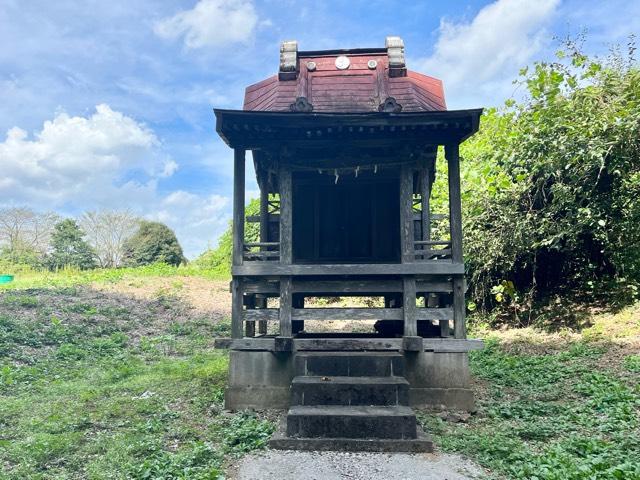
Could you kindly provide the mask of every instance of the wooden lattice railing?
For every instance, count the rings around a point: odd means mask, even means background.
[[[243,260],[250,261],[275,261],[279,260],[280,254],[279,248],[281,244],[278,242],[244,242]]]

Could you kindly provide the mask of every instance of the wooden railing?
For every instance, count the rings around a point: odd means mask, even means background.
[[[451,242],[444,240],[418,240],[414,242],[414,253],[416,257],[416,260],[436,260],[451,259]],[[445,248],[431,248],[437,246],[442,246]]]
[[[243,260],[248,261],[278,261],[280,256],[280,250],[279,252],[280,242],[244,242]],[[256,248],[260,250],[251,250]]]

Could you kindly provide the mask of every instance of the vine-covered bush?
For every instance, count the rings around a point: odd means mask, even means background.
[[[540,62],[530,71],[521,72],[529,97],[521,103],[508,103],[505,111],[490,110],[483,116],[480,133],[463,146],[463,195],[466,260],[470,276],[471,296],[476,303],[488,308],[500,303],[531,311],[536,302],[557,294],[628,302],[637,298],[640,279],[640,71],[633,59],[634,45],[630,43],[628,56],[613,54],[603,61],[583,55],[575,43],[569,42],[554,63]]]

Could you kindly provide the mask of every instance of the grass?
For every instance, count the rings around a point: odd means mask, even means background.
[[[223,411],[222,401],[228,366],[227,354],[211,349],[211,342],[217,331],[228,329],[228,321],[212,325],[212,321],[191,316],[178,302],[131,300],[105,294],[98,295],[84,287],[54,287],[47,289],[11,290],[0,294],[0,479],[214,479],[222,477],[226,463],[247,451],[264,447],[274,427],[274,421],[254,413],[229,414]]]
[[[206,272],[157,265],[140,269],[48,273],[28,272],[10,287],[0,291],[0,479],[221,479],[227,466],[247,451],[263,447],[274,428],[273,417],[249,412],[233,414],[223,411],[222,400],[228,365],[226,353],[211,349],[214,336],[229,336],[229,320],[215,322],[184,306],[180,299],[190,287],[185,275],[207,276]],[[640,479],[640,304],[614,314],[591,315],[581,331],[566,329],[552,334],[530,328],[495,331],[477,328],[473,335],[485,337],[487,348],[470,356],[479,411],[464,423],[451,423],[430,412],[421,413],[419,419],[443,451],[463,453],[488,469],[490,477],[522,479]],[[168,285],[145,300],[90,288],[88,284],[107,283],[129,285],[150,277],[175,277]]]
[[[640,479],[640,358],[635,347],[628,348],[619,344],[620,338],[628,338],[640,330],[640,323],[631,324],[628,319],[637,317],[637,306],[615,315],[600,315],[593,319],[593,325],[580,333],[570,332],[558,336],[528,329],[518,335],[511,331],[488,333],[484,350],[472,353],[470,359],[471,370],[477,381],[478,412],[465,423],[450,423],[433,414],[425,413],[420,416],[421,422],[434,436],[441,450],[465,454],[492,472],[490,476],[499,478],[564,480],[583,479]],[[610,328],[606,322],[623,324],[620,328]]]
[[[0,284],[0,291],[7,290],[18,290],[28,288],[66,287],[96,283],[113,283],[151,277],[195,276],[212,279],[225,279],[227,275],[222,275],[213,270],[206,269],[195,265],[180,266],[176,267],[161,263],[141,267],[80,270],[73,268],[67,268],[54,272],[46,270],[35,269],[27,266],[0,264],[0,274],[11,274],[15,275],[14,281],[4,284]],[[176,288],[179,288],[179,281],[176,281]]]

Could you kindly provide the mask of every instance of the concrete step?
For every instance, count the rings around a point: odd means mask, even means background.
[[[359,377],[402,376],[404,372],[404,358],[401,354],[394,352],[297,352],[295,361],[296,375],[301,376],[350,376]]]
[[[389,439],[417,439],[417,429],[415,413],[409,406],[293,406],[288,410],[286,433],[288,437],[313,438],[323,437],[328,438]]]
[[[327,376],[298,376],[293,379],[291,386],[291,405],[310,406],[318,405],[373,406],[409,405],[409,384],[404,377],[387,376],[383,377]]]
[[[434,446],[431,437],[418,428],[416,438],[408,439],[354,438],[326,438],[290,437],[286,435],[286,422],[282,422],[279,429],[274,433],[269,442],[269,447],[274,449],[285,450],[320,451],[374,452],[403,453],[414,453],[433,452]]]

